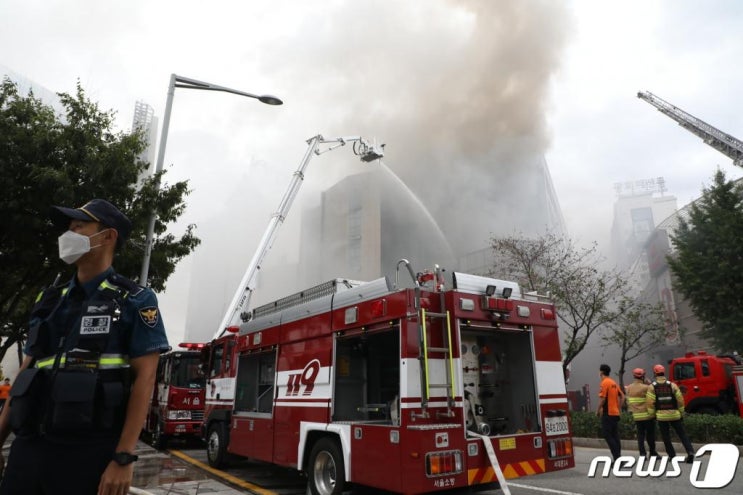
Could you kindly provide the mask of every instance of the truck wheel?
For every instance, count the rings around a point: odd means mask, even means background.
[[[313,447],[310,454],[308,468],[308,477],[309,487],[312,495],[338,495],[342,493],[345,485],[345,475],[344,460],[338,442],[332,439],[326,437],[318,440]]]
[[[223,468],[226,464],[226,458],[227,454],[226,449],[228,441],[223,422],[215,422],[210,425],[208,432],[206,445],[208,462],[211,467],[218,468]]]
[[[163,432],[163,426],[161,421],[157,419],[154,429],[152,433],[152,438],[151,443],[154,448],[160,450],[164,450],[167,446],[168,441],[167,437]]]

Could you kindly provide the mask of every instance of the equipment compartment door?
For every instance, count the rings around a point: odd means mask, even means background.
[[[495,329],[461,325],[461,344],[462,362],[465,391],[465,405],[468,428],[476,432],[493,436],[536,432],[540,431],[534,373],[534,357],[531,331],[518,329]]]
[[[337,339],[336,344],[333,421],[360,421],[393,424],[396,414],[391,405],[396,404],[400,388],[400,349],[399,326],[377,330],[348,330],[344,336]]]
[[[386,490],[401,491],[401,469],[400,432],[399,428],[391,428],[390,426],[362,424],[351,426],[352,443],[351,450],[351,474],[352,482]]]

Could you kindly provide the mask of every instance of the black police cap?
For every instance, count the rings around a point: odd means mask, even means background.
[[[114,205],[107,201],[102,199],[92,199],[83,206],[76,208],[70,208],[59,206],[52,206],[50,213],[50,217],[54,225],[61,229],[68,229],[70,220],[74,219],[84,221],[95,221],[112,228],[116,229],[118,236],[117,245],[120,246],[130,235],[132,228],[131,221],[118,209]]]

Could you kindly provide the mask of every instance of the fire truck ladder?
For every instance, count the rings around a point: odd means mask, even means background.
[[[721,153],[733,160],[734,165],[743,167],[743,142],[733,136],[728,134],[693,116],[649,92],[638,92],[637,96],[655,107],[661,112],[677,122],[682,127],[701,138],[707,144]]]
[[[415,304],[418,311],[419,333],[419,355],[422,397],[421,399],[422,415],[427,416],[426,410],[431,396],[431,389],[441,389],[446,393],[447,411],[439,414],[450,418],[454,416],[453,408],[455,403],[456,390],[454,368],[452,333],[450,314],[445,305],[444,292],[440,292],[440,306],[445,312],[436,312],[428,311],[422,307],[420,299],[420,286],[416,286],[416,299]],[[429,360],[437,353],[443,353],[445,364],[445,383],[430,383],[431,374]],[[439,321],[442,332],[442,342],[447,346],[443,347],[430,347],[428,341],[428,322],[429,318],[434,329],[433,321]],[[436,265],[434,284],[434,290],[438,290],[439,269]]]
[[[423,409],[427,408],[431,393],[431,389],[442,389],[446,391],[447,399],[447,417],[453,416],[454,397],[456,393],[455,382],[453,378],[454,372],[451,324],[449,311],[442,313],[431,312],[419,306],[419,315],[420,355],[422,360],[421,373],[421,385],[423,390],[422,405]],[[427,318],[442,320],[442,326],[445,330],[445,340],[448,347],[429,347],[427,336]],[[443,353],[445,357],[447,371],[445,383],[430,383],[430,372],[429,361],[433,353]]]

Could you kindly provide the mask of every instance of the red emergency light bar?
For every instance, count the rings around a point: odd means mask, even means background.
[[[514,301],[510,299],[506,299],[486,296],[481,297],[481,308],[484,310],[502,312],[508,312],[513,311],[514,307]]]
[[[226,331],[231,333],[235,333],[239,332],[239,326],[235,326],[237,325],[233,326],[228,326],[226,329]]]
[[[707,354],[707,352],[703,350],[698,350],[696,353],[696,355],[693,351],[691,352],[687,352],[685,355],[685,357],[694,357],[695,355],[697,356],[706,356]]]
[[[187,349],[191,349],[198,350],[204,348],[205,344],[203,343],[192,343],[184,342],[179,344],[179,347]]]

